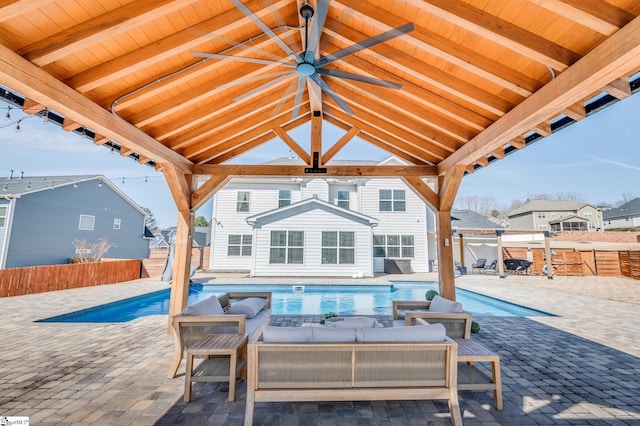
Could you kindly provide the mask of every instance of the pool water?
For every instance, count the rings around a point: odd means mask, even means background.
[[[387,286],[303,285],[305,286],[279,285],[214,285],[191,284],[187,303],[191,305],[212,295],[218,295],[231,291],[272,291],[272,315],[318,315],[333,312],[342,315],[392,315],[392,300],[425,300],[425,293],[431,289],[437,289],[437,283],[411,282],[402,282]],[[40,322],[126,322],[143,316],[168,314],[169,306],[170,288],[148,294],[130,298],[59,316],[40,320]],[[476,316],[546,316],[550,314],[458,288],[456,292],[457,301],[461,302],[465,310]]]

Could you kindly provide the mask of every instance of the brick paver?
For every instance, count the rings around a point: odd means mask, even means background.
[[[31,424],[101,424],[136,425],[140,424],[239,425],[243,422],[246,387],[245,381],[239,381],[235,402],[227,401],[227,384],[194,384],[191,403],[182,403],[183,374],[174,379],[166,378],[173,355],[173,339],[167,335],[166,316],[147,317],[120,324],[84,324],[36,323],[35,320],[130,296],[166,288],[166,284],[150,279],[129,283],[0,299],[3,320],[0,327],[0,416],[30,416]],[[482,331],[473,337],[500,354],[503,380],[504,411],[495,411],[491,392],[461,392],[461,407],[466,425],[589,424],[640,424],[640,339],[636,338],[640,323],[640,282],[625,279],[594,277],[557,277],[553,281],[542,277],[508,276],[505,280],[494,276],[469,275],[458,278],[456,284],[461,287],[536,308],[557,315],[552,317],[506,318],[477,317]],[[255,414],[256,424],[285,425],[394,425],[449,424],[446,403],[438,401],[363,401],[353,402],[257,403]],[[319,316],[273,316],[272,324],[291,325],[318,320]],[[436,276],[415,274],[392,278],[434,280]],[[388,325],[389,317],[377,317]]]

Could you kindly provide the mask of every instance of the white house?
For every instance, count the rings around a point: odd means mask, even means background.
[[[213,205],[211,270],[216,272],[231,271],[249,272],[251,276],[372,276],[377,272],[385,272],[385,259],[403,259],[405,264],[409,261],[413,272],[425,272],[429,269],[426,228],[427,209],[423,201],[398,178],[337,179],[312,176],[307,178],[233,179],[215,195]],[[393,164],[405,164],[392,156],[383,162],[357,162],[362,165]],[[268,164],[303,164],[298,158],[276,160]],[[330,164],[354,164],[348,162],[334,161]]]

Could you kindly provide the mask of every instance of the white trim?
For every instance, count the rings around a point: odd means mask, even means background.
[[[0,253],[0,269],[5,269],[8,255],[8,251],[10,243],[11,235],[10,231],[12,227],[13,218],[15,210],[16,198],[5,197],[9,200],[7,215],[7,219],[5,220],[3,249]]]

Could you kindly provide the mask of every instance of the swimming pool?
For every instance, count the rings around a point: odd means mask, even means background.
[[[272,313],[276,315],[324,314],[334,312],[343,315],[391,315],[392,300],[424,300],[426,291],[437,288],[437,283],[411,282],[401,282],[386,286],[298,285],[214,285],[191,284],[189,294],[189,306],[214,294],[218,295],[230,291],[272,291]],[[148,294],[130,298],[63,315],[41,320],[38,322],[91,322],[95,323],[126,322],[143,316],[168,314],[170,289],[166,289]],[[456,292],[457,300],[461,302],[466,310],[476,316],[549,316],[550,314],[458,288]]]

